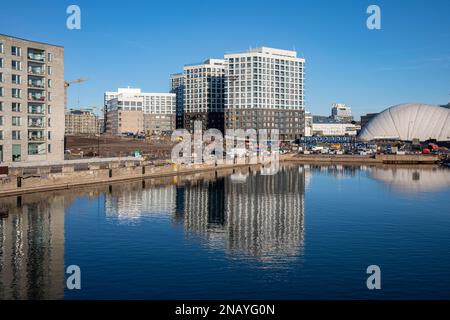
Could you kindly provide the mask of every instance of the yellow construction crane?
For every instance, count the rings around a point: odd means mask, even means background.
[[[64,81],[65,97],[65,112],[67,112],[67,88],[72,84],[76,83],[80,83],[84,82],[88,80],[87,78],[79,78],[79,79],[68,81]]]

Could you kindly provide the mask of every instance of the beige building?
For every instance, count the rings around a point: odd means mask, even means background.
[[[83,109],[79,110],[72,110],[65,115],[65,135],[85,135],[100,134],[103,120],[101,119],[90,110],[88,109]]]
[[[172,93],[143,93],[140,89],[132,88],[119,88],[118,92],[109,92],[105,93],[105,99],[112,98],[106,102],[106,133],[115,135],[130,134],[159,134],[164,131],[172,131],[175,127],[175,114],[176,94]]]
[[[17,38],[0,34],[0,163],[5,164],[13,162],[57,160],[63,160],[64,152],[64,47]]]

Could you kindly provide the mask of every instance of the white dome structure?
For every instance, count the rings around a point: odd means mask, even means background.
[[[391,139],[409,141],[416,139],[423,141],[430,139],[435,139],[438,141],[450,141],[450,109],[431,105],[421,104],[402,104],[388,108],[369,121],[362,129],[358,137],[364,141],[387,139]]]

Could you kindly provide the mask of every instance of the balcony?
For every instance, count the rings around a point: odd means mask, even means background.
[[[45,88],[45,78],[41,77],[30,77],[29,75],[28,80],[28,87],[33,88]]]
[[[43,75],[45,74],[45,70],[44,66],[32,64],[29,64],[28,67],[28,73],[34,75]]]
[[[28,155],[36,155],[45,154],[46,152],[46,147],[45,143],[29,143],[28,146]]]
[[[45,91],[41,90],[29,90],[28,93],[28,100],[31,101],[35,101],[44,102],[46,97],[45,95]]]
[[[45,141],[45,137],[44,132],[43,130],[28,130],[28,140],[30,141],[34,141],[38,142],[41,141]]]
[[[28,108],[28,113],[31,114],[45,114],[45,109],[43,105],[29,105]]]
[[[45,122],[45,118],[43,117],[28,117],[28,127],[35,128],[44,128]]]
[[[28,59],[31,60],[39,62],[45,62],[45,51],[36,49],[28,49]]]

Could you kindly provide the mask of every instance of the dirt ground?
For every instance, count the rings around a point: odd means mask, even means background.
[[[139,150],[142,154],[150,159],[166,159],[170,158],[172,148],[175,143],[171,142],[169,137],[139,139],[131,137],[121,137],[106,135],[97,136],[66,136],[65,155],[66,159],[77,159],[81,158],[96,157],[98,154],[103,157],[133,156],[135,151]]]

